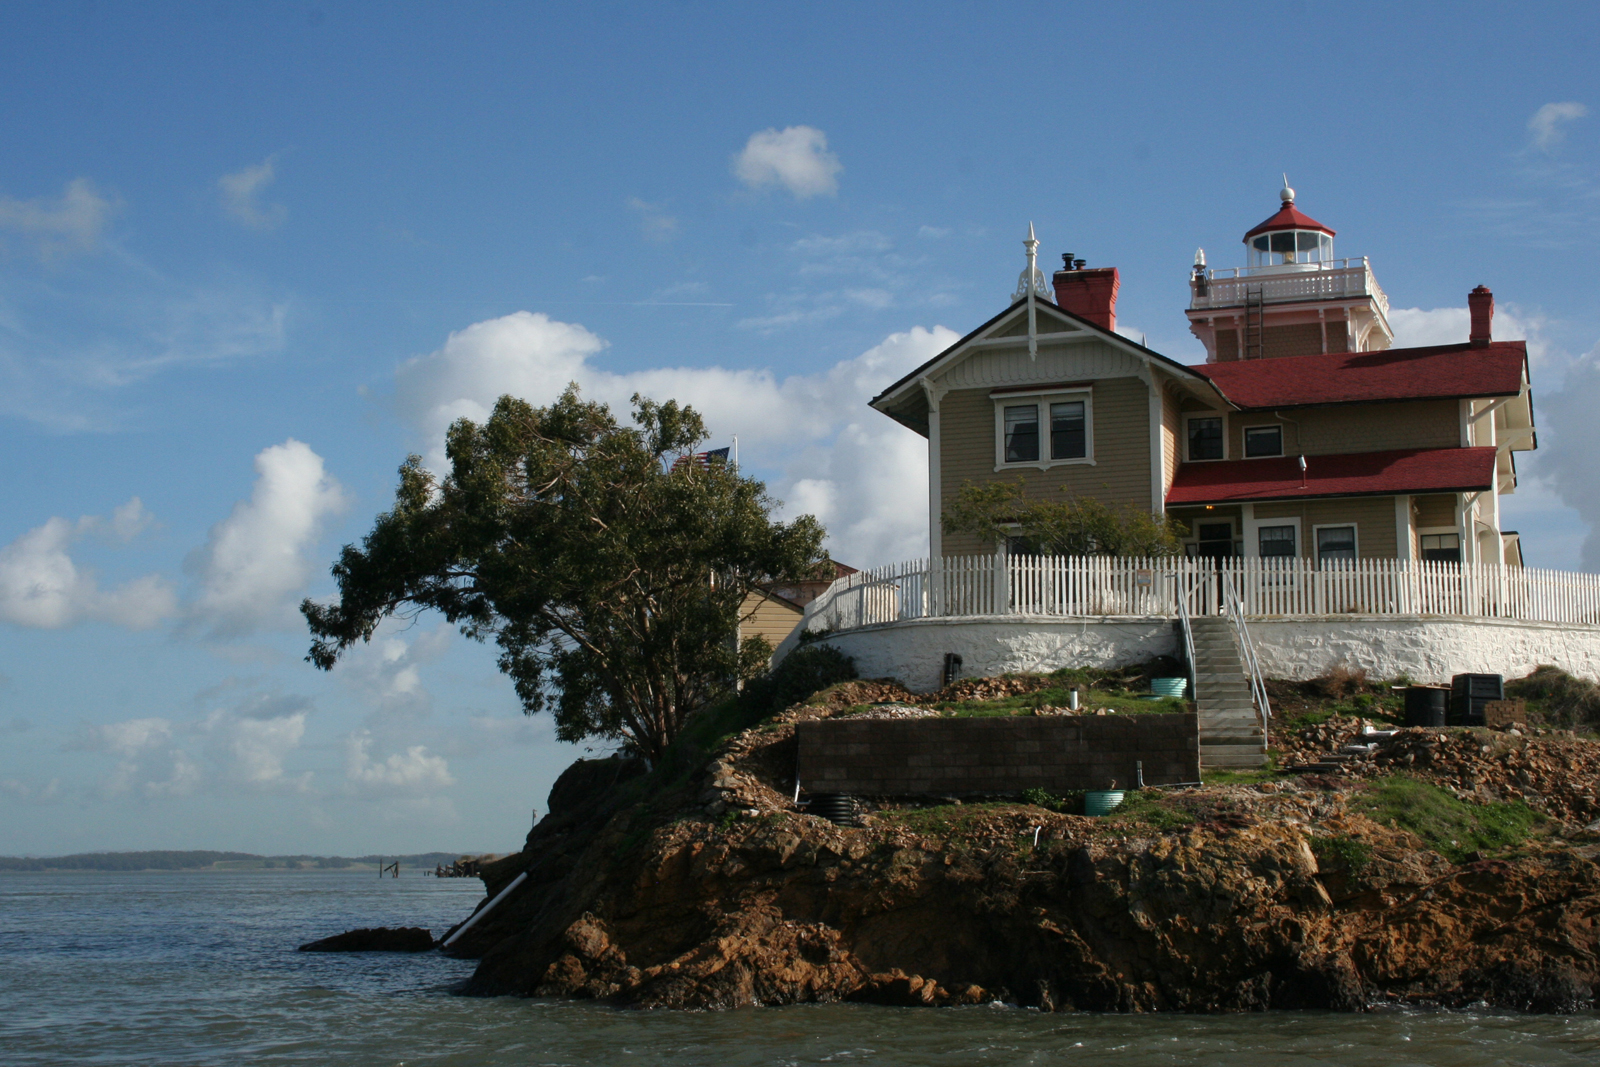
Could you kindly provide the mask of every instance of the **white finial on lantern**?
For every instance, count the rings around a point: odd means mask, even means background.
[[[1283,186],[1280,192],[1280,200],[1285,204],[1293,204],[1295,197],[1295,190],[1290,187],[1285,173],[1283,176]]]
[[[1197,248],[1194,259],[1194,266],[1197,268],[1204,268],[1206,265],[1205,253],[1203,248]]]

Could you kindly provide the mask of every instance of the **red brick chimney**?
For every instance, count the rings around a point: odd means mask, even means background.
[[[1492,322],[1494,311],[1493,293],[1486,287],[1480,284],[1469,293],[1468,301],[1471,322],[1469,340],[1472,347],[1483,347],[1489,344],[1492,338]]]
[[[1067,268],[1054,272],[1053,284],[1058,306],[1109,331],[1114,331],[1116,324],[1116,303],[1120,286],[1120,275],[1116,268],[1084,269],[1084,260],[1075,260],[1069,253],[1062,256]]]

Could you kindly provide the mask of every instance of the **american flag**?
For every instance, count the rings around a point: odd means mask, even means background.
[[[725,464],[729,461],[730,447],[718,449],[704,452],[681,456],[672,464],[672,471],[689,464],[697,464],[702,467],[709,468],[712,462],[716,462]]]

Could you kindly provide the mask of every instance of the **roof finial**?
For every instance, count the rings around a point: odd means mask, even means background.
[[[1206,265],[1206,260],[1205,253],[1203,248],[1197,248],[1194,259],[1194,266],[1197,268],[1204,268]]]
[[[1283,173],[1283,186],[1279,193],[1280,199],[1284,204],[1293,204],[1295,197],[1295,190],[1289,186],[1286,173]]]
[[[1040,243],[1036,237],[1033,224],[1030,220],[1027,240],[1023,242],[1026,250],[1027,264],[1023,272],[1019,276],[1018,285],[1011,298],[1013,303],[1032,295],[1050,300],[1054,295],[1048,287],[1043,274],[1037,267],[1037,250]]]

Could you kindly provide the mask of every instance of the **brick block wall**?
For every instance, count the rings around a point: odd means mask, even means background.
[[[1138,715],[954,718],[903,720],[842,719],[797,723],[799,781],[808,792],[883,795],[1014,793],[1037,787],[1059,794],[1070,790],[1105,789],[1114,777],[1119,789],[1134,785],[1136,762],[1141,760],[1146,785],[1196,781],[1199,777],[1197,717],[1192,714],[1143,714]]]

